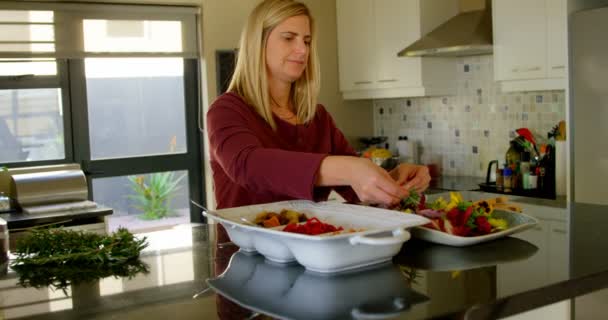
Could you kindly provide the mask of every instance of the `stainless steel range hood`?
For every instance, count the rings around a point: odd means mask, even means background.
[[[398,56],[406,57],[429,56],[463,56],[487,54],[491,54],[493,41],[492,32],[492,24],[491,1],[486,1],[485,9],[481,10],[463,12],[455,16],[398,53]]]

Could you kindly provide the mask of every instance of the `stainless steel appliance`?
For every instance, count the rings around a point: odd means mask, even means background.
[[[607,187],[608,183],[608,149],[605,144],[608,139],[608,69],[608,42],[606,34],[608,27],[608,1],[581,1],[573,4],[585,8],[594,7],[601,3],[604,7],[576,12],[570,18],[569,46],[570,50],[570,123],[571,159],[572,195],[571,200],[575,202],[602,205],[608,205]],[[570,10],[575,11],[580,8],[576,7]]]

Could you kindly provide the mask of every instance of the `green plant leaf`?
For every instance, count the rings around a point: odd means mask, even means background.
[[[126,196],[129,199],[136,203],[131,206],[143,212],[139,217],[147,220],[156,219],[160,219],[171,215],[172,211],[170,206],[171,202],[170,200],[174,197],[176,192],[180,189],[179,184],[187,174],[183,174],[176,178],[174,172],[168,172],[161,172],[150,174],[148,177],[138,181],[138,176],[129,176],[128,179],[130,181],[131,187],[134,193]]]

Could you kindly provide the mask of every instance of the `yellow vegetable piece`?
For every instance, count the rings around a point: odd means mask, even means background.
[[[445,207],[444,211],[448,212],[457,206],[457,203],[451,202]]]
[[[508,224],[506,220],[504,219],[490,218],[489,220],[488,218],[488,223],[494,228],[503,230],[504,229],[508,228]]]
[[[458,192],[450,192],[450,202],[449,202],[444,210],[447,211],[449,211],[456,207],[459,203],[463,201],[462,198],[461,194]]]
[[[439,197],[439,198],[435,200],[434,205],[435,205],[437,210],[441,210],[445,209],[448,205],[448,204],[443,197]]]
[[[458,192],[450,192],[450,200],[451,204],[453,202],[457,204],[463,202],[463,200],[462,195]]]
[[[489,202],[484,200],[482,201],[480,201],[475,204],[474,203],[475,208],[482,208],[483,210],[484,215],[488,217],[491,215],[494,209],[493,205]]]

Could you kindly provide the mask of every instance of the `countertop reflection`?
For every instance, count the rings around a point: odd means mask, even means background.
[[[0,278],[0,317],[7,319],[25,318],[38,319],[168,319],[268,318],[299,319],[335,318],[342,319],[365,317],[407,319],[468,316],[473,319],[489,314],[505,316],[554,302],[546,297],[569,298],[608,286],[608,259],[602,254],[608,245],[602,236],[608,232],[607,207],[573,204],[566,208],[535,203],[520,203],[526,213],[540,219],[537,227],[510,237],[469,247],[457,248],[436,245],[414,239],[407,242],[392,262],[337,276],[317,275],[296,264],[285,266],[269,263],[258,255],[247,255],[230,245],[219,247],[215,246],[216,232],[214,225],[187,225],[146,234],[150,244],[140,259],[150,266],[148,274],[140,274],[130,279],[110,277],[84,285],[72,286],[65,293],[60,290],[25,288],[18,286],[18,276],[10,270]],[[472,200],[492,195],[474,192],[464,192],[463,197]],[[486,310],[476,314],[473,309]]]

